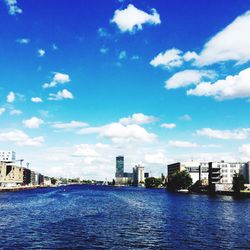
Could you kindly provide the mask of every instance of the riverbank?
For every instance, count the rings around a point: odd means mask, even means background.
[[[0,187],[0,192],[14,192],[26,190],[29,190],[41,188],[57,187],[59,186],[52,185],[46,186],[42,186],[39,185],[35,186],[25,186],[9,187]]]

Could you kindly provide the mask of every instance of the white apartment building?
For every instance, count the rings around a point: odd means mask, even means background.
[[[16,153],[13,151],[0,151],[0,161],[4,162],[8,162],[15,161],[16,159]]]

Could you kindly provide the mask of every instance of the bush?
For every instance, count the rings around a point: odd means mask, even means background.
[[[173,176],[170,176],[167,184],[167,188],[172,191],[176,191],[182,189],[188,189],[192,184],[192,179],[190,175],[187,171],[176,171],[176,172],[171,175]]]
[[[161,179],[152,177],[148,177],[150,178],[146,178],[145,181],[145,187],[148,188],[156,188],[160,187],[162,183]]]

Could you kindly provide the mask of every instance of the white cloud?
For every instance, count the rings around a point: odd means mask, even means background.
[[[22,13],[22,9],[17,6],[17,1],[15,0],[5,0],[5,2],[7,6],[9,9],[9,14],[12,15],[20,14]]]
[[[41,103],[42,101],[43,100],[39,97],[32,97],[31,100],[32,102],[37,103]]]
[[[198,57],[199,57],[197,53],[193,51],[190,51],[186,52],[183,56],[183,60],[187,62],[198,59]]]
[[[56,94],[52,93],[49,94],[50,98],[49,96],[48,100],[58,100],[69,99],[73,99],[74,97],[72,93],[66,89],[61,90],[63,91],[58,91]]]
[[[250,155],[250,144],[244,144],[239,147],[239,151],[242,155],[242,157],[243,157],[245,161],[249,161]]]
[[[174,123],[165,123],[161,124],[161,127],[169,129],[175,128],[176,126],[176,124]]]
[[[230,140],[240,140],[247,139],[250,133],[250,128],[244,128],[232,130],[220,130],[208,128],[204,128],[199,130],[198,131],[197,129],[196,134],[200,136],[205,136],[209,138],[217,139]]]
[[[43,88],[50,88],[55,87],[59,84],[64,84],[70,82],[70,78],[68,74],[61,73],[57,72],[54,72],[54,75],[52,81],[49,83],[47,83],[43,84]]]
[[[127,56],[126,50],[125,52],[124,50],[120,52],[118,56],[118,59],[121,60],[126,58]]]
[[[56,44],[52,44],[52,49],[55,50],[53,51],[58,50],[58,46]]]
[[[183,148],[193,148],[198,147],[198,144],[187,141],[172,140],[171,139],[168,143],[169,146]]]
[[[187,93],[188,95],[205,96],[212,96],[219,100],[229,99],[240,98],[245,98],[250,97],[250,68],[246,68],[248,69],[243,70],[237,75],[232,76],[232,75],[227,76],[225,79],[216,81],[215,83],[205,82],[200,83],[196,88],[188,90]]]
[[[17,39],[16,42],[20,44],[26,44],[30,43],[30,39],[26,38],[19,38],[21,39]]]
[[[158,120],[156,117],[152,116],[145,115],[142,113],[136,113],[131,116],[125,118],[121,118],[118,122],[124,125],[132,124],[136,124],[140,125],[141,124],[145,124],[152,123]]]
[[[108,48],[104,48],[104,47],[100,49],[100,53],[103,54],[107,54],[109,50]]]
[[[17,109],[14,109],[10,111],[10,115],[18,115],[22,114],[22,111]]]
[[[33,129],[41,127],[39,126],[45,123],[44,122],[42,119],[36,117],[32,117],[32,118],[25,120],[22,121],[23,125],[28,128],[32,128]]]
[[[8,95],[7,96],[7,102],[9,103],[13,103],[15,100],[15,93],[11,91],[11,93],[10,91]]]
[[[78,134],[97,134],[101,137],[109,139],[114,143],[121,143],[140,142],[151,142],[155,141],[156,137],[156,135],[152,133],[147,132],[144,128],[136,124],[126,125],[124,125],[120,123],[112,123],[99,127],[92,127],[86,128],[79,130]]]
[[[168,68],[177,67],[181,66],[183,62],[182,57],[180,54],[183,52],[177,49],[173,48],[173,49],[168,50],[163,53],[158,54],[150,63],[152,66],[156,67],[161,66],[165,68]]]
[[[179,117],[180,120],[187,121],[191,121],[192,119],[192,117],[188,114],[184,114],[184,115]]]
[[[166,155],[162,152],[156,152],[154,153],[146,153],[144,156],[144,160],[145,158],[146,163],[153,164],[157,164],[166,166],[167,164],[167,159]]]
[[[174,89],[182,87],[185,87],[189,85],[196,84],[201,83],[199,82],[203,79],[210,79],[214,77],[215,75],[213,71],[201,70],[185,70],[175,74],[165,82],[165,88],[168,89]]]
[[[2,107],[1,109],[0,107],[0,115],[2,115],[6,110],[6,109]]]
[[[134,5],[130,4],[129,4],[127,8],[122,10],[117,10],[115,11],[113,19],[111,21],[112,23],[116,23],[116,24],[121,31],[122,32],[127,32],[134,33],[138,30],[142,30],[142,25],[148,23],[146,24],[156,25],[161,23],[159,15],[155,9],[152,9],[152,14],[149,14],[141,10],[137,9]]]
[[[11,130],[13,131],[4,132],[0,132],[0,141],[7,142],[12,142],[19,146],[40,146],[43,144],[44,140],[44,139],[42,136],[30,138],[32,137],[30,137],[22,131],[20,130]]]
[[[204,47],[199,56],[196,63],[202,66],[225,61],[232,60],[236,61],[239,63],[243,63],[250,60],[250,34],[249,30],[250,24],[250,11],[247,11],[246,13],[238,17],[230,24],[228,26],[218,33],[204,45]]]
[[[39,57],[43,57],[45,55],[46,51],[43,49],[39,49],[38,51],[38,55]]]
[[[97,31],[99,36],[102,37],[108,37],[110,35],[105,28],[98,28],[98,30]]]
[[[88,126],[88,123],[83,122],[79,121],[74,121],[74,120],[72,121],[67,123],[57,122],[53,124],[52,125],[53,128],[60,129],[73,129],[82,128]]]

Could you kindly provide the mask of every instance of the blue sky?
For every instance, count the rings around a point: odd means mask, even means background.
[[[241,0],[233,1],[165,1],[161,0],[141,1],[116,0],[94,1],[38,0],[34,1],[14,0],[0,0],[0,7],[0,144],[2,149],[14,149],[19,157],[31,163],[30,167],[51,176],[60,176],[104,179],[113,177],[115,169],[115,155],[120,154],[125,156],[126,171],[130,171],[135,164],[142,164],[155,175],[165,171],[166,164],[182,160],[248,160],[250,156],[250,131],[249,118],[250,94],[250,1]]]

